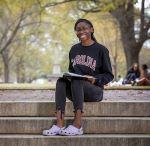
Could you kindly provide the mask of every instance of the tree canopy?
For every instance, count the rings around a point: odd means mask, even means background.
[[[30,82],[34,79],[43,75],[47,75],[52,73],[53,64],[60,64],[62,71],[66,71],[68,67],[68,51],[73,44],[78,42],[73,29],[75,21],[80,18],[87,18],[93,22],[95,30],[95,35],[98,41],[103,44],[109,49],[113,68],[115,75],[120,74],[125,74],[126,69],[125,66],[125,57],[127,64],[127,68],[133,63],[139,61],[139,55],[144,42],[150,38],[149,32],[150,20],[150,15],[146,13],[144,4],[146,0],[142,0],[141,6],[141,10],[134,7],[136,0],[126,1],[128,0],[85,0],[81,1],[75,0],[28,0],[24,1],[20,0],[0,0],[0,52],[1,56],[0,61],[0,78],[4,79],[5,82],[15,81],[20,82]]]

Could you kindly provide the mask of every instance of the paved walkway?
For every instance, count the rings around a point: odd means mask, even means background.
[[[0,101],[54,101],[55,97],[55,91],[53,90],[0,90]],[[150,101],[150,90],[105,90],[104,93],[104,98],[102,99],[109,101],[131,101],[137,100],[146,101],[144,100]]]

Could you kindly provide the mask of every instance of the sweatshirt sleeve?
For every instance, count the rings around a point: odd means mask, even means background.
[[[69,66],[68,71],[74,73],[74,70],[72,65],[70,51],[69,54]]]
[[[102,87],[106,84],[113,80],[114,76],[112,73],[112,69],[110,60],[108,48],[107,50],[105,47],[102,53],[102,57],[101,55],[102,59],[101,57],[102,61],[102,67],[100,69],[103,71],[99,71],[103,73],[99,74],[98,74],[94,76],[96,79],[95,85],[96,84]]]

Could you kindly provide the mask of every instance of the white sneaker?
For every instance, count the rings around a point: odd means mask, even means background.
[[[61,128],[56,125],[53,125],[50,129],[46,130],[43,130],[43,135],[48,136],[58,135],[61,130],[65,129],[65,127],[63,127]]]
[[[60,130],[59,134],[62,135],[71,136],[78,135],[82,135],[83,133],[83,128],[82,127],[79,129],[72,125],[70,125],[65,129]]]

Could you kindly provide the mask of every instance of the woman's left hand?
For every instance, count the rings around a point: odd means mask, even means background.
[[[83,76],[86,77],[88,81],[90,81],[93,85],[95,82],[95,78],[93,76],[85,75]]]

